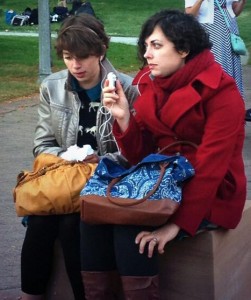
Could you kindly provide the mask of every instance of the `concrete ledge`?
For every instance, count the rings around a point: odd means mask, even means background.
[[[169,243],[165,250],[165,254],[159,257],[160,277],[160,291],[162,300],[221,300],[245,300],[250,299],[251,291],[251,204],[251,200],[247,200],[241,221],[236,229],[232,230],[219,230],[201,233],[192,238],[187,238],[181,241],[176,241]],[[53,273],[48,288],[46,300],[74,300],[73,294],[66,274],[61,247],[57,243],[55,247],[55,259]]]
[[[239,300],[250,299],[251,291],[251,233],[251,202],[249,199],[246,203],[242,219],[237,228],[233,230],[219,230],[202,233],[192,238],[188,238],[181,241],[176,241],[171,243],[166,247],[165,254],[159,258],[160,268],[160,279],[161,299],[176,300],[193,300],[197,299],[210,300]]]
[[[67,275],[66,272],[65,266],[62,249],[60,244],[59,241],[56,241],[54,252],[54,258],[55,256],[52,274],[48,287],[47,292],[45,298],[47,300],[74,300],[73,292]]]

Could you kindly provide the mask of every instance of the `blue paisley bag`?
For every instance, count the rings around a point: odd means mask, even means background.
[[[98,165],[93,176],[89,180],[81,192],[80,196],[81,204],[81,219],[88,223],[103,224],[120,224],[141,225],[158,226],[164,224],[168,219],[177,209],[182,199],[182,186],[185,180],[192,177],[194,173],[193,167],[185,157],[178,155],[170,156],[159,154],[150,154],[135,166],[127,169],[106,157],[101,160]]]

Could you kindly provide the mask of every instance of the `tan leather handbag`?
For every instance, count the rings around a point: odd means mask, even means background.
[[[14,200],[16,212],[18,216],[35,215],[41,215],[64,214],[72,213],[80,211],[80,204],[79,195],[81,190],[92,175],[96,168],[97,164],[72,161],[67,161],[55,155],[42,153],[34,159],[33,171],[22,171],[17,177],[17,184],[13,191]]]

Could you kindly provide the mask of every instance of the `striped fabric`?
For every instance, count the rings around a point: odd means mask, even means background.
[[[224,70],[231,76],[235,79],[239,90],[243,98],[244,98],[243,82],[242,77],[242,69],[240,56],[236,54],[232,51],[230,39],[230,32],[227,26],[223,16],[219,10],[217,5],[215,2],[214,19],[214,24],[201,24],[206,28],[209,33],[211,42],[213,43],[212,51],[214,55],[217,62],[220,63]],[[229,21],[231,28],[232,32],[238,34],[239,32],[237,23],[236,18],[232,18],[226,8],[226,0],[218,0],[225,13],[226,16]]]

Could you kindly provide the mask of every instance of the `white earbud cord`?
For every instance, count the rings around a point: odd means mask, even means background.
[[[107,142],[113,142],[115,143],[119,153],[121,153],[119,147],[115,138],[112,134],[112,125],[110,122],[112,118],[112,116],[111,109],[113,105],[109,108],[105,106],[101,106],[100,109],[100,113],[105,116],[105,122],[102,123],[99,128],[100,140],[104,140]],[[112,136],[112,139],[107,139],[105,138],[109,137]],[[107,134],[105,134],[106,128],[107,130]]]

